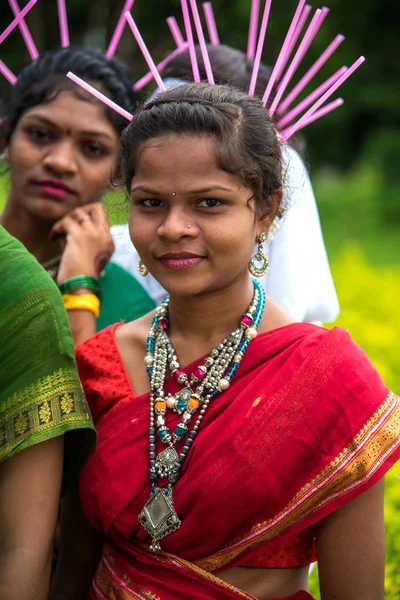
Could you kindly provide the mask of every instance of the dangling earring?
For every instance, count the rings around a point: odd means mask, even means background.
[[[139,260],[138,269],[139,274],[144,277],[148,275],[149,272],[147,268],[142,261],[143,260]]]
[[[267,239],[267,234],[263,232],[259,236],[257,240],[258,248],[256,254],[252,258],[249,263],[249,270],[252,275],[256,277],[262,277],[268,272],[269,268],[269,263],[267,258],[263,250],[263,244]],[[256,263],[261,263],[258,267]]]

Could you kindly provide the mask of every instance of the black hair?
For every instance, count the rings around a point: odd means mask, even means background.
[[[152,140],[169,135],[197,136],[201,138],[211,138],[215,144],[215,153],[218,167],[239,177],[244,185],[252,191],[256,212],[263,215],[269,215],[273,218],[281,213],[281,196],[273,193],[281,190],[283,173],[281,148],[275,128],[260,100],[252,97],[233,87],[201,83],[182,85],[170,90],[139,108],[130,124],[122,134],[119,163],[122,176],[129,191],[140,151]]]
[[[6,145],[9,142],[22,113],[29,108],[53,100],[61,91],[71,91],[79,97],[89,101],[95,101],[93,97],[88,94],[67,78],[66,74],[71,71],[98,89],[126,110],[131,110],[135,103],[135,98],[132,86],[132,79],[127,66],[117,58],[107,59],[101,51],[94,49],[75,47],[51,49],[23,68],[18,77],[17,84],[12,88],[4,120],[5,129],[4,133]],[[110,109],[104,106],[106,114],[120,134],[126,125],[126,120]]]
[[[223,44],[216,46],[207,44],[207,48],[214,78],[216,84],[225,84],[234,86],[245,92],[248,91],[254,64],[253,59],[249,59],[244,52]],[[193,82],[193,77],[189,52],[188,49],[173,58],[163,71],[163,78],[177,78],[189,82]],[[254,95],[262,99],[270,78],[272,69],[261,62],[259,68]],[[296,134],[289,139],[288,143],[302,155],[304,150],[304,141],[301,135]],[[196,53],[200,76],[201,80],[207,80],[204,64],[200,48],[196,45]],[[274,84],[267,107],[268,107],[276,93],[277,85]]]

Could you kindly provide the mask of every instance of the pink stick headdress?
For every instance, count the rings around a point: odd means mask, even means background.
[[[264,10],[260,31],[258,39],[257,46],[251,78],[249,88],[248,95],[253,96],[255,91],[256,85],[262,54],[265,38],[269,17],[272,0],[266,0]]]
[[[277,82],[280,78],[283,70],[283,64],[286,64],[289,58],[290,57],[303,28],[312,10],[311,5],[305,5],[300,17],[297,25],[293,35],[288,45],[281,67],[277,71],[276,76]]]
[[[113,57],[115,53],[122,35],[125,25],[126,21],[124,16],[126,12],[131,10],[135,0],[126,0],[111,40],[106,52],[106,57],[109,59]]]
[[[185,42],[179,27],[175,18],[175,17],[172,16],[167,18],[167,23],[176,44],[177,48],[180,48]]]
[[[65,0],[57,0],[59,22],[60,32],[61,46],[64,48],[69,47],[70,43],[69,36],[68,23],[66,9]]]
[[[278,121],[277,127],[281,130],[281,143],[285,142],[291,135],[313,122],[336,109],[343,104],[343,99],[339,98],[323,105],[364,61],[364,57],[360,57],[350,68],[342,67],[288,113]],[[328,12],[326,7],[316,12],[278,88],[276,97],[272,98],[271,113],[283,114],[283,105],[289,106],[288,99],[292,102],[302,90],[307,85],[344,39],[343,36],[338,35],[302,78],[281,104],[280,101],[289,83]],[[180,44],[176,50],[156,67],[133,19],[129,12],[124,13],[126,18],[151,71],[135,84],[135,89],[140,89],[154,78],[161,92],[165,93],[166,89],[158,71],[175,56],[189,46],[194,81],[200,80],[187,0],[181,0],[187,42]],[[287,63],[310,13],[310,7],[305,5],[305,0],[299,0],[299,2],[281,50],[279,54],[263,97],[264,106],[268,100],[274,85]],[[254,94],[271,5],[271,0],[266,0],[260,31],[255,49],[254,66],[250,84],[249,95]],[[209,82],[213,84],[213,77],[196,0],[190,0],[193,17]],[[68,77],[130,121],[133,116],[108,98],[70,72]],[[253,22],[255,22],[254,15],[257,11],[257,24],[258,18],[259,1],[253,0]],[[295,123],[289,124],[307,107],[308,109]]]
[[[86,91],[92,95],[107,106],[112,109],[123,117],[130,121],[133,119],[133,115],[124,109],[114,102],[109,98],[97,90],[92,86],[71,72],[68,72],[67,77]]]
[[[351,75],[356,69],[358,69],[365,60],[366,59],[362,56],[354,62],[352,66],[348,68],[344,74],[334,83],[294,125],[290,127],[288,132],[283,136],[281,136],[282,141],[285,141],[300,129],[309,119],[324,103]]]
[[[19,23],[19,27],[26,46],[32,60],[36,60],[39,56],[39,53],[37,49],[28,27],[23,18]],[[17,0],[9,0],[9,3],[15,18],[21,13]]]
[[[4,31],[0,35],[0,45],[8,36],[23,20],[26,15],[36,3],[38,0],[30,0],[28,3],[19,13]]]
[[[181,46],[177,48],[169,55],[156,65],[157,70],[159,73],[178,55],[185,51],[188,47],[188,43],[184,42]],[[134,91],[139,91],[148,84],[154,79],[154,75],[152,71],[150,71],[138,80],[136,82],[133,87]]]
[[[220,43],[213,11],[212,6],[210,2],[204,2],[203,5],[203,11],[205,16],[207,27],[208,32],[211,45],[219,45]]]
[[[140,49],[155,80],[159,89],[163,92],[165,92],[166,88],[161,77],[153,60],[147,48],[136,24],[129,12],[125,12],[124,15]]]
[[[17,78],[15,74],[6,66],[2,60],[0,60],[0,72],[3,76],[11,85],[15,85],[16,81],[17,83]]]
[[[197,5],[196,0],[190,0],[190,3],[194,22],[200,47],[207,78],[209,84],[214,85],[214,79],[210,61],[200,18]]]
[[[190,19],[188,8],[187,0],[181,0],[181,5],[185,28],[187,41],[189,46],[189,52],[192,70],[193,78],[194,82],[200,82],[200,77],[198,65],[197,61],[196,50],[194,44],[193,36]]]
[[[300,45],[279,86],[278,87],[276,95],[270,107],[269,113],[272,118],[278,105],[287,87],[316,35],[328,13],[328,9],[317,10],[315,13]]]
[[[293,36],[301,16],[305,4],[305,0],[299,0],[299,2],[287,34],[275,65],[273,69],[268,83],[262,100],[264,106],[267,104],[274,85],[277,79],[277,73],[283,70],[288,58],[287,49]]]
[[[247,50],[247,57],[254,60],[256,50],[257,36],[259,16],[260,0],[252,0],[250,16],[249,27],[248,41]]]
[[[336,109],[344,104],[344,100],[341,98],[339,98],[329,103],[322,108],[316,111],[307,119],[303,123],[297,130],[298,131],[303,128],[307,126],[313,122],[317,120]],[[281,131],[281,136],[285,137],[288,132],[290,128]]]

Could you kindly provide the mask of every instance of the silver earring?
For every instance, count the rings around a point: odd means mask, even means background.
[[[256,253],[251,259],[249,263],[249,270],[252,275],[256,277],[262,277],[268,272],[269,268],[269,263],[263,249],[263,244],[267,239],[267,234],[263,232],[259,235],[257,240],[258,248]],[[258,265],[257,263],[262,263]]]
[[[147,268],[142,261],[143,260],[139,260],[138,269],[139,274],[144,277],[148,275],[149,272]]]

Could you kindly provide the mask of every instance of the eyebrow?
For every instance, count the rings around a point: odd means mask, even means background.
[[[188,191],[188,193],[193,195],[207,193],[213,191],[220,190],[218,191],[232,192],[231,188],[222,187],[224,186],[214,185],[216,186],[211,186],[195,190]],[[137,186],[131,189],[131,193],[138,191],[142,191],[149,194],[159,195],[163,195],[162,193],[156,190],[151,189],[146,186]]]
[[[47,125],[55,129],[59,130],[63,129],[61,127],[49,119],[38,114],[33,113],[25,117],[28,119],[33,118],[38,120]],[[112,138],[110,135],[104,132],[93,130],[94,131],[88,130],[84,130],[79,132],[84,135],[92,136],[97,137],[95,136],[105,137],[111,140]]]

